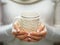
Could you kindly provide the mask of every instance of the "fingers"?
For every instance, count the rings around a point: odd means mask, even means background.
[[[45,27],[44,30],[40,32],[33,32],[29,35],[36,36],[40,36],[38,37],[42,36],[45,36],[47,33],[47,31]]]
[[[47,33],[46,27],[44,30],[40,32],[40,35],[43,37],[45,37]]]
[[[26,38],[22,41],[32,42],[33,38],[31,41],[31,38],[27,38],[29,37]]]
[[[16,31],[18,30],[18,26],[14,24],[13,27]]]
[[[29,35],[36,36],[40,36],[40,33],[34,32],[33,32]]]
[[[21,31],[17,34],[21,35],[28,34],[27,32]]]
[[[31,39],[39,41],[39,40],[43,38],[41,37],[33,36],[31,35],[30,39],[31,37]]]
[[[24,32],[13,32],[13,34],[15,37],[21,35],[28,35],[28,33]]]
[[[46,26],[42,31],[38,32],[34,32],[30,34],[31,36],[30,35],[31,39],[39,41],[40,40],[46,36],[47,33]]]
[[[44,30],[45,26],[45,25],[42,24],[38,27],[37,32],[43,31],[41,30]]]
[[[12,33],[15,37],[17,34],[16,32],[12,32]]]
[[[26,33],[25,35],[20,35],[15,37],[21,40],[25,39],[27,37]]]
[[[26,41],[29,42],[31,41],[27,38],[26,38],[22,41]]]
[[[15,22],[13,26],[13,27],[16,31],[20,31],[21,29],[20,24],[17,22]]]

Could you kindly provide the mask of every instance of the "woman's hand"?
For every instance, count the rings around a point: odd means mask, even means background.
[[[27,37],[28,33],[22,30],[21,31],[20,25],[17,21],[16,24],[15,22],[13,26],[16,31],[17,32],[13,32],[13,35],[20,40],[23,40]]]
[[[37,32],[33,32],[31,33],[30,34],[29,38],[25,38],[25,41],[34,42],[35,42],[39,41],[45,37],[47,32],[46,28],[42,23],[41,25],[37,30]]]

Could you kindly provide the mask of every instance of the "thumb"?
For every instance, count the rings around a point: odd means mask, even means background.
[[[37,32],[40,32],[44,30],[45,26],[46,25],[42,24],[38,27]]]

